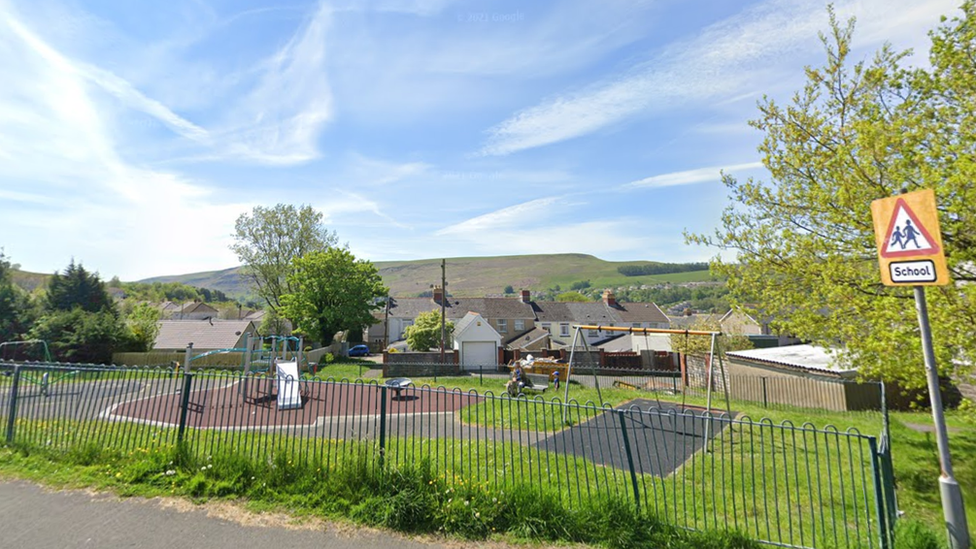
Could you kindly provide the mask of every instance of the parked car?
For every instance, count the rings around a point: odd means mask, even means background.
[[[354,346],[350,348],[348,352],[348,356],[351,357],[369,356],[369,347],[364,344],[360,344]]]

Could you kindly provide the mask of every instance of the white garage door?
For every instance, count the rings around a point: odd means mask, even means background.
[[[494,342],[463,342],[461,352],[461,361],[463,369],[476,369],[487,366],[495,365],[497,362],[497,357],[496,346]]]

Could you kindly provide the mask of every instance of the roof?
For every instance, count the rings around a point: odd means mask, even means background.
[[[851,377],[856,374],[856,368],[843,364],[838,355],[843,351],[807,344],[729,352],[725,353],[728,357],[786,369],[801,370],[819,373],[828,373],[843,377]]]
[[[444,305],[446,319],[461,319],[470,311],[477,312],[487,319],[535,319],[531,305],[522,302],[516,298],[454,298],[448,297]],[[389,315],[395,317],[415,318],[422,313],[441,309],[441,304],[430,298],[391,298]]]
[[[567,322],[586,325],[619,325],[637,323],[669,323],[668,317],[653,303],[618,303],[611,306],[601,301],[597,302],[532,302],[537,318],[540,322]]]
[[[256,331],[252,322],[244,320],[165,320],[159,322],[160,329],[154,344],[154,349],[184,349],[191,341],[196,349],[207,350],[233,348],[239,341],[243,333]]]
[[[189,302],[182,307],[181,313],[186,314],[197,312],[218,313],[217,309],[214,308],[202,302]]]
[[[626,333],[622,333],[593,346],[596,348],[602,349],[607,352],[622,352],[633,351],[632,334]]]
[[[534,327],[533,329],[513,337],[504,343],[510,349],[514,349],[523,347],[534,343],[549,336],[549,332],[539,327]]]

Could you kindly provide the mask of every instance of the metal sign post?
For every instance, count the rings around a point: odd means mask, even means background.
[[[913,286],[924,357],[924,362],[936,435],[941,471],[939,480],[940,492],[951,549],[969,549],[971,544],[961,489],[953,474],[947,433],[925,296],[925,285],[945,285],[950,284],[943,248],[934,191],[929,189],[873,201],[871,205],[882,281],[887,286]]]

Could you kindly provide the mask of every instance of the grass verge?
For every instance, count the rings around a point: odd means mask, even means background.
[[[92,486],[132,496],[184,496],[200,502],[212,498],[246,500],[253,506],[331,518],[349,519],[357,523],[411,533],[437,533],[470,540],[499,539],[586,543],[611,548],[753,548],[759,545],[736,532],[693,532],[673,527],[637,511],[632,504],[619,498],[598,497],[573,510],[566,507],[559,496],[540,486],[519,485],[501,490],[482,484],[454,484],[439,476],[427,461],[381,468],[370,460],[348,459],[335,464],[321,462],[295,467],[282,457],[259,461],[237,453],[218,453],[200,459],[177,447],[123,453],[88,444],[66,452],[54,452],[23,446],[0,449],[0,470],[3,474],[69,487]]]

